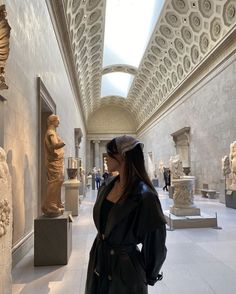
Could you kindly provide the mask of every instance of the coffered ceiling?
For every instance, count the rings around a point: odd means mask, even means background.
[[[66,27],[61,28],[68,38],[70,52],[78,86],[78,98],[86,120],[98,109],[107,106],[120,106],[129,112],[134,120],[138,130],[151,117],[156,114],[170,97],[194,72],[210,55],[225,37],[235,31],[236,21],[236,0],[166,0],[159,18],[138,69],[129,65],[118,64],[102,68],[106,0],[48,0],[49,5],[53,6],[53,13],[60,17],[60,21],[56,21],[58,26],[65,24]],[[119,97],[115,96],[101,97],[101,80],[103,74],[119,71],[134,74],[134,79],[127,97]]]

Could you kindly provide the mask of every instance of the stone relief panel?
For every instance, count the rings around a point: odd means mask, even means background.
[[[105,0],[80,1],[76,0],[63,0],[70,39],[74,56],[74,61],[76,65],[81,92],[81,99],[86,119],[99,108],[108,104],[122,106],[131,113],[137,123],[137,128],[142,126],[174,92],[177,88],[191,73],[199,64],[234,26],[236,22],[236,0],[223,1],[217,0],[166,0],[160,16],[142,60],[138,69],[123,65],[116,65],[102,69],[104,25],[105,19]],[[135,75],[127,100],[120,97],[109,97],[105,100],[100,99],[101,81],[102,74],[116,71],[128,72]]]
[[[7,227],[9,226],[10,220],[10,213],[11,211],[9,199],[11,187],[11,181],[8,167],[6,161],[6,154],[3,148],[0,147],[0,237],[1,237],[7,233]]]
[[[0,293],[12,293],[11,286],[11,270],[12,258],[11,254],[12,238],[12,213],[11,209],[12,203],[12,198],[11,179],[8,166],[6,162],[6,154],[3,148],[0,147],[0,269],[5,269],[0,274]]]

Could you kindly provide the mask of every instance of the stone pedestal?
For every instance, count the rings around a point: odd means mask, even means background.
[[[219,198],[219,202],[225,204],[225,196],[226,182],[225,178],[221,178],[220,181],[220,189]]]
[[[153,186],[155,187],[159,187],[159,180],[157,178],[153,178],[152,181]]]
[[[95,190],[95,175],[93,172],[92,177],[92,190]]]
[[[72,218],[70,212],[64,212],[64,214],[58,217],[53,218],[49,218],[44,216],[39,217],[34,220],[34,266],[63,265],[67,264],[71,253],[72,245]]]
[[[195,207],[194,203],[193,202],[193,179],[183,178],[179,179],[174,179],[172,180],[172,184],[174,187],[174,193],[173,197],[174,205],[170,208],[170,212],[175,215],[178,216],[187,216],[200,215],[200,209]]]
[[[80,182],[76,179],[72,179],[74,180],[68,180],[63,183],[63,185],[65,188],[65,209],[66,211],[70,211],[72,212],[72,216],[78,216],[79,202],[79,194]]]
[[[217,227],[217,220],[216,216],[210,216],[206,214],[201,213],[199,208],[194,206],[193,197],[193,179],[184,177],[180,179],[171,180],[174,187],[174,196],[173,194],[174,205],[168,210],[164,211],[164,213],[167,223],[171,229],[188,228],[200,228],[213,227]]]
[[[225,201],[226,207],[232,208],[236,209],[236,191],[227,190],[225,196]]]
[[[174,191],[174,186],[169,186],[169,198],[173,199]]]

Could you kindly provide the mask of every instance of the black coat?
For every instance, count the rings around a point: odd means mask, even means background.
[[[110,211],[104,235],[101,235],[100,226],[100,212],[103,201],[113,186],[116,179],[114,179],[106,186],[100,188],[94,208],[93,216],[98,233],[91,248],[87,276],[86,287],[85,294],[147,294],[147,284],[153,285],[160,277],[159,272],[166,257],[166,249],[165,245],[166,235],[165,220],[161,208],[160,202],[157,195],[143,182],[138,182],[135,191],[130,197],[115,204]],[[141,243],[142,245],[141,252],[136,245]]]

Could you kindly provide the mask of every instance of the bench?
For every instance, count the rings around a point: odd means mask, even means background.
[[[217,194],[216,190],[213,190],[208,188],[208,184],[203,184],[203,189],[201,189],[201,191],[202,197],[207,198],[215,199],[216,197],[216,192]]]

